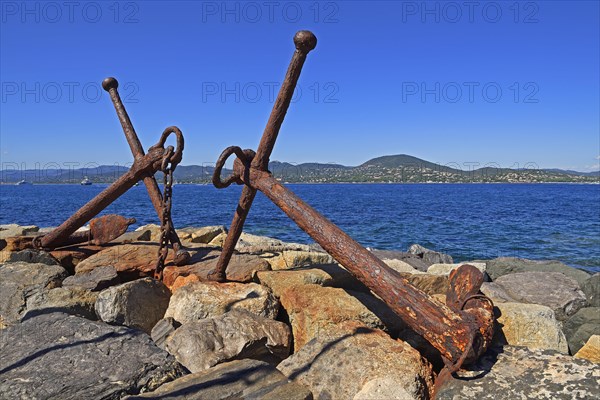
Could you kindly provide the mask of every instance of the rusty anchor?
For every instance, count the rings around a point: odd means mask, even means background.
[[[164,247],[167,242],[171,243],[175,252],[174,261],[176,265],[181,265],[186,263],[190,256],[188,252],[183,249],[179,238],[173,227],[170,214],[170,198],[164,199],[153,175],[159,171],[165,172],[165,182],[168,174],[171,178],[165,187],[165,193],[170,193],[170,186],[172,182],[172,173],[181,160],[184,147],[184,138],[179,128],[172,126],[165,129],[158,142],[145,153],[117,91],[118,83],[115,78],[109,77],[102,82],[102,86],[110,95],[129,145],[134,156],[134,163],[130,169],[112,184],[83,206],[57,228],[45,235],[36,237],[32,242],[35,247],[45,249],[51,249],[85,241],[91,241],[95,244],[105,244],[119,236],[126,231],[128,225],[136,221],[117,216],[105,216],[91,221],[89,233],[73,233],[90,220],[141,180],[145,183],[149,196],[161,222],[164,231],[159,252],[159,256],[164,264]],[[176,148],[170,146],[164,147],[167,139],[173,133],[176,138]],[[159,269],[156,275],[160,275]]]
[[[243,190],[217,265],[208,277],[224,282],[226,269],[240,235],[257,190],[261,191],[342,265],[381,299],[406,323],[439,351],[446,365],[436,380],[436,390],[464,363],[476,360],[487,348],[491,342],[494,326],[493,305],[489,299],[478,292],[483,281],[483,274],[473,266],[464,265],[451,273],[446,305],[439,303],[417,288],[359,244],[338,227],[308,205],[275,179],[267,169],[270,156],[307,54],[316,47],[317,39],[310,31],[300,31],[294,36],[295,51],[256,152],[233,146],[224,150],[217,161],[212,183],[218,188],[223,188],[235,183],[244,185]],[[220,175],[226,161],[233,153],[237,156],[234,162],[233,174],[222,181]]]

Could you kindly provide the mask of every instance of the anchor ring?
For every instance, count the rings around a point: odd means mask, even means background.
[[[228,158],[234,153],[237,157],[244,165],[247,169],[249,166],[249,161],[244,152],[240,147],[236,146],[230,146],[225,149],[221,154],[217,160],[213,174],[212,182],[215,187],[220,189],[225,188],[229,186],[233,183],[242,184],[240,177],[234,173],[226,178],[225,181],[221,180],[221,174],[225,164]]]

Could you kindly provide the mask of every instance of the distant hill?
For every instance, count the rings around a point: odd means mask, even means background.
[[[461,169],[460,165],[441,165],[404,154],[377,157],[355,167],[331,163],[308,163],[296,164],[274,161],[268,165],[274,177],[284,182],[296,183],[348,183],[352,182],[411,183],[508,183],[513,182],[528,183],[545,182],[600,183],[600,171],[587,173],[556,169],[515,169],[486,167],[473,170]],[[94,183],[111,183],[129,169],[121,166],[100,166],[93,168],[72,169],[22,170],[0,170],[0,183],[13,183],[23,180],[33,183],[80,183],[86,176]],[[210,183],[215,166],[210,165],[179,165],[173,175],[178,183]],[[222,175],[228,175],[232,172],[224,168]],[[157,178],[162,179],[162,174],[158,173]]]

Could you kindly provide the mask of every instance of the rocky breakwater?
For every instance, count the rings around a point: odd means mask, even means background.
[[[206,276],[216,263],[226,231],[224,227],[187,228],[178,232],[192,255],[191,263],[182,267],[167,265],[162,283],[151,278],[158,227],[149,225],[128,233],[105,247],[84,246],[46,253],[38,250],[13,251],[10,245],[38,231],[37,227],[0,226],[0,230],[0,398],[78,399],[159,398],[182,399],[430,399],[434,380],[442,365],[438,352],[409,329],[388,307],[318,246],[288,243],[243,233],[227,273],[229,283],[208,282]],[[509,258],[469,262],[484,272],[487,280],[481,290],[494,301],[498,320],[494,345],[477,363],[462,370],[437,394],[440,399],[598,398],[600,383],[600,274],[591,275],[554,261],[541,262]],[[407,252],[375,250],[371,251],[416,286],[443,303],[450,271],[461,265],[447,255],[414,245]]]

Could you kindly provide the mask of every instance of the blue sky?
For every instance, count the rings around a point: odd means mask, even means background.
[[[114,75],[120,82],[120,92],[145,149],[155,143],[165,126],[178,125],[187,139],[183,164],[213,164],[223,148],[234,144],[255,149],[293,51],[292,37],[297,30],[310,29],[318,36],[318,47],[309,55],[299,82],[300,90],[290,108],[271,159],[293,162],[334,162],[354,166],[376,156],[403,153],[454,166],[555,167],[585,171],[597,170],[600,152],[599,1],[474,2],[418,1],[313,1],[201,2],[123,1],[33,2],[1,1],[0,73],[1,91],[0,154],[2,164],[81,166],[130,163],[132,158],[108,95],[100,90],[101,80]]]

